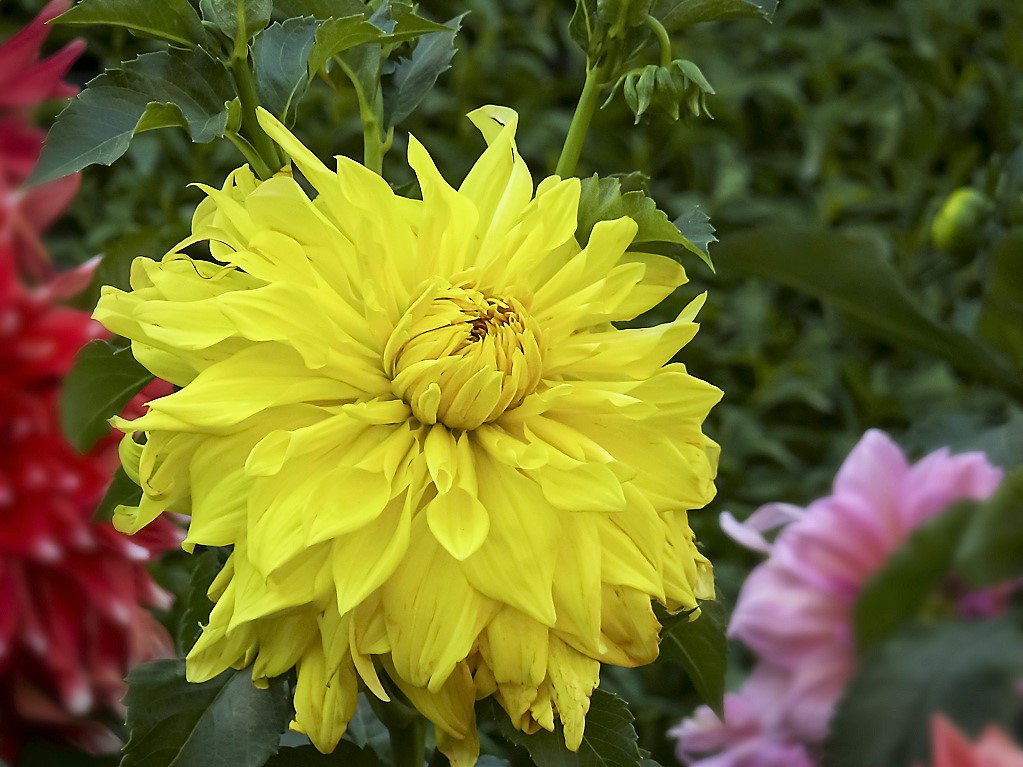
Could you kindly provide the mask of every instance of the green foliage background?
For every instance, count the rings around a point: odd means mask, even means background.
[[[915,456],[939,446],[982,447],[1007,468],[1020,462],[1023,417],[1007,395],[924,352],[902,346],[833,306],[773,281],[769,262],[754,279],[730,260],[740,241],[745,260],[759,256],[758,239],[739,235],[769,224],[782,241],[763,242],[763,252],[786,253],[785,227],[821,227],[854,234],[876,244],[926,313],[965,333],[975,330],[992,269],[992,253],[1006,230],[1023,224],[1023,205],[1001,209],[1001,224],[982,226],[968,249],[939,248],[932,243],[931,223],[949,194],[964,185],[992,195],[1016,165],[1022,174],[1023,102],[1023,4],[1008,0],[834,0],[782,0],[772,25],[737,20],[693,27],[675,52],[697,63],[718,92],[706,102],[715,119],[634,125],[621,98],[597,114],[578,174],[645,173],[653,196],[672,217],[696,203],[711,216],[721,242],[711,247],[719,272],[715,275],[694,257],[686,264],[693,282],[661,310],[666,317],[698,292],[710,291],[701,332],[682,354],[691,372],[724,388],[726,399],[713,413],[706,430],[723,445],[718,498],[708,510],[692,515],[693,524],[714,563],[726,606],[755,560],[718,532],[717,513],[728,508],[741,517],[765,501],[807,502],[827,489],[835,468],[866,428],[883,427]],[[424,0],[421,11],[441,21],[467,11],[453,66],[413,116],[400,125],[384,173],[398,187],[413,180],[402,158],[408,130],[424,142],[451,181],[460,180],[483,146],[464,114],[484,103],[512,105],[521,115],[520,148],[537,179],[553,171],[582,81],[584,60],[566,31],[575,3],[564,0]],[[78,263],[98,253],[111,254],[115,272],[139,254],[157,257],[185,235],[199,192],[185,186],[193,180],[216,185],[240,160],[227,142],[193,146],[180,131],[141,135],[114,168],[91,167],[83,175],[82,192],[66,218],[51,234],[51,247],[61,263]],[[672,745],[663,732],[694,706],[697,697],[681,671],[661,664],[653,671],[610,670],[603,685],[630,700],[643,745],[662,763],[672,763]],[[299,111],[296,132],[317,154],[361,156],[361,127],[353,94],[318,83]],[[89,50],[72,75],[81,84],[106,67],[156,46],[123,32],[89,29]],[[1,18],[5,33],[32,17],[41,4],[27,0],[5,0]],[[51,44],[73,37],[75,30],[58,28]],[[870,314],[872,295],[861,295],[862,310]],[[741,676],[743,658],[737,657],[732,674]],[[1017,276],[1023,250],[1014,250]]]

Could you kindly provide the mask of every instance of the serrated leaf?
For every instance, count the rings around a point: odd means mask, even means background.
[[[930,596],[949,573],[956,547],[976,508],[976,503],[968,501],[956,504],[940,515],[926,522],[913,532],[906,540],[868,580],[858,596],[853,609],[853,625],[857,648],[861,653],[869,649],[915,618]]]
[[[261,767],[279,748],[279,736],[286,728],[291,716],[288,685],[284,677],[271,680],[268,690],[257,689],[252,683],[249,670],[229,670],[203,684],[189,683],[185,677],[185,660],[157,660],[138,667],[129,673],[126,701],[128,711],[127,722],[130,738],[124,749],[121,767]]]
[[[325,21],[318,27],[308,61],[308,70],[311,76],[322,70],[330,59],[360,45],[382,41],[386,34],[360,14],[338,18],[332,18]]]
[[[301,98],[309,83],[309,59],[321,22],[310,17],[290,19],[282,23],[273,23],[255,41],[252,47],[255,82],[262,106],[284,121]]]
[[[993,351],[972,339],[930,318],[918,307],[915,299],[875,239],[808,227],[765,226],[725,238],[716,248],[716,263],[725,272],[766,277],[821,299],[858,320],[887,342],[907,344],[942,358],[967,375],[984,377],[1019,397],[1023,397],[1019,376]]]
[[[824,750],[823,767],[903,767],[916,764],[929,764],[930,718],[935,711],[942,711],[969,733],[975,734],[991,723],[1007,729],[1023,711],[1016,684],[1023,673],[1023,632],[1008,618],[995,620],[940,624],[906,630],[881,645],[862,662],[855,677],[849,684],[831,721]]]
[[[727,659],[724,608],[719,602],[704,602],[700,604],[701,614],[696,620],[690,621],[687,615],[677,615],[661,621],[665,624],[662,630],[660,649],[660,658],[679,663],[685,671],[702,701],[712,708],[722,719]]]
[[[680,260],[683,252],[688,251],[696,255],[713,268],[708,255],[693,243],[689,241],[665,213],[657,208],[656,202],[642,191],[621,192],[621,181],[615,177],[601,178],[596,175],[582,180],[576,238],[581,245],[588,242],[591,231],[599,221],[616,219],[625,216],[632,218],[639,227],[633,243],[646,245],[645,249],[664,254]]]
[[[416,11],[416,7],[411,4],[392,2],[390,9],[390,17],[394,22],[393,28],[389,33],[393,41],[406,41],[432,33],[446,33],[453,22],[462,18],[463,14],[446,23],[438,23],[422,16]]]
[[[138,506],[142,496],[142,489],[124,471],[120,466],[116,472],[93,516],[94,521],[109,521],[113,517],[115,509],[119,506]]]
[[[526,735],[515,729],[503,711],[498,709],[496,714],[502,735],[511,743],[525,748],[537,767],[639,767],[644,760],[637,743],[638,739],[633,723],[634,719],[626,702],[612,693],[597,689],[592,694],[582,742],[577,752],[567,750],[560,725],[553,733],[541,730],[531,735]]]
[[[211,23],[226,36],[232,40],[236,39],[239,32],[243,34],[245,40],[249,40],[269,24],[273,6],[272,0],[200,0],[200,8],[204,20]]]
[[[234,98],[233,85],[224,67],[201,49],[186,52],[175,50],[145,54],[92,80],[83,91],[59,116],[50,132],[32,179],[32,184],[40,184],[74,173],[91,164],[109,165],[125,153],[134,134],[142,131],[175,126],[185,127],[194,142],[206,143],[223,134],[228,120],[227,102]]]
[[[674,220],[674,224],[682,233],[684,237],[702,253],[708,258],[707,264],[711,266],[709,248],[710,244],[719,241],[715,235],[715,228],[711,225],[709,216],[698,206],[694,206]]]
[[[454,42],[460,27],[462,15],[446,23],[449,28],[444,31],[424,34],[420,37],[410,57],[399,60],[384,90],[384,129],[391,128],[406,119],[422,101],[432,88],[441,74],[450,68],[450,63],[456,51]]]
[[[184,655],[190,651],[202,632],[202,626],[208,622],[213,603],[207,595],[213,581],[224,566],[230,553],[228,548],[211,548],[194,557],[187,591],[184,597],[182,610],[177,627],[177,642],[180,653]]]
[[[964,532],[956,554],[956,571],[966,582],[975,587],[990,586],[1023,576],[1023,467],[1007,474],[993,495],[980,503]]]
[[[153,37],[189,47],[193,47],[206,36],[199,17],[189,0],[162,0],[158,2],[134,0],[82,0],[78,4],[55,19],[53,23],[76,24],[105,24],[126,28],[138,35]]]
[[[89,343],[78,353],[73,367],[65,380],[60,399],[60,411],[62,428],[72,445],[82,452],[88,451],[101,439],[110,433],[109,418],[120,413],[132,398],[153,379],[153,375],[134,359],[129,347],[118,349],[105,341],[97,340]]]
[[[292,748],[283,748],[266,763],[266,767],[381,767],[381,760],[372,749],[363,749],[348,741],[340,741],[332,754],[322,754],[314,746],[304,746]]]
[[[310,16],[322,20],[363,14],[367,6],[362,0],[273,0],[274,12],[283,18],[293,18]]]
[[[773,17],[778,5],[778,0],[663,0],[655,10],[655,14],[669,31],[678,31],[695,24],[713,21],[738,18],[763,18],[769,20]]]

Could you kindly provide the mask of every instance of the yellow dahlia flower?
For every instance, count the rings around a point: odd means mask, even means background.
[[[633,667],[657,656],[659,627],[650,599],[678,609],[712,596],[711,564],[697,551],[685,514],[713,497],[717,448],[700,426],[721,392],[668,361],[695,333],[699,298],[671,322],[647,329],[618,330],[610,323],[637,317],[686,281],[682,267],[662,256],[628,251],[638,227],[629,217],[598,223],[584,248],[575,241],[580,181],[548,177],[536,189],[515,145],[516,113],[489,106],[469,115],[489,145],[459,188],[448,185],[421,144],[411,137],[408,158],[422,187],[422,201],[397,197],[382,178],[344,156],[332,172],[265,111],[259,118],[318,194],[314,200],[286,173],[261,183],[243,166],[197,207],[192,236],[158,263],[140,258],[132,265],[132,293],[106,288],[95,315],[112,331],[132,339],[133,354],[151,371],[181,388],[134,421],[120,420],[123,462],[145,491],[139,507],[119,507],[114,524],[133,533],[166,511],[192,514],[186,545],[234,546],[229,562],[209,591],[216,605],[187,665],[194,682],[250,664],[257,684],[297,666],[294,726],[324,752],[334,748],[354,713],[359,686],[387,701],[384,674],[436,726],[438,743],[455,764],[473,764],[479,750],[473,702],[492,694],[521,731],[552,730],[560,718],[568,748],[578,749],[600,662]],[[216,263],[190,259],[180,249],[207,240]]]

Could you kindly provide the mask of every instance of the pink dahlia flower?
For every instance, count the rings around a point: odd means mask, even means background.
[[[744,584],[729,626],[729,635],[744,642],[757,656],[757,667],[745,686],[726,701],[726,723],[721,723],[705,708],[672,732],[679,738],[679,757],[684,763],[708,767],[773,767],[778,763],[767,749],[751,761],[747,756],[752,740],[770,741],[776,749],[803,748],[811,760],[816,758],[835,706],[854,672],[856,660],[852,624],[852,609],[863,586],[917,527],[960,499],[986,499],[997,487],[1003,474],[980,453],[950,455],[947,449],[938,450],[912,465],[887,435],[877,430],[867,432],[849,455],[836,476],[832,493],[803,509],[785,504],[770,504],[759,509],[743,525],[722,514],[722,527],[741,543],[769,554],[768,560],[754,569]],[[979,604],[993,612],[1000,601],[967,596],[961,603],[963,611],[976,614]],[[769,545],[762,533],[783,526],[774,543]],[[708,751],[721,752],[711,759],[696,756]],[[737,722],[728,718],[736,710]]]
[[[23,183],[35,166],[42,149],[44,134],[28,122],[30,109],[49,99],[73,97],[78,89],[63,82],[63,78],[84,47],[83,41],[74,41],[47,59],[40,59],[41,47],[49,31],[47,22],[71,6],[70,0],[52,0],[33,22],[0,46],[0,237],[11,239],[21,265],[37,278],[50,277],[46,253],[38,234],[55,219],[73,197],[78,187],[78,176],[74,175],[29,190],[23,189]]]
[[[123,678],[131,665],[172,652],[169,636],[144,607],[168,607],[169,596],[155,585],[145,567],[149,560],[180,543],[183,534],[171,524],[163,524],[129,540],[107,523],[97,524],[90,519],[118,464],[116,438],[111,435],[87,455],[79,455],[64,439],[58,422],[57,405],[60,384],[79,348],[102,331],[85,313],[55,306],[51,290],[26,290],[18,281],[10,249],[0,245],[0,758],[11,761],[26,736],[57,736],[96,751],[118,744],[104,728],[86,717],[101,710],[117,711],[124,692]]]
[[[971,743],[957,728],[942,715],[936,715],[932,721],[932,741],[933,767],[1023,767],[1023,751],[1003,732],[995,727],[988,727],[975,743]]]

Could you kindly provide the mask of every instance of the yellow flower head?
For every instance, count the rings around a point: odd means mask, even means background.
[[[354,713],[359,687],[387,700],[384,674],[436,726],[439,746],[458,764],[471,764],[479,753],[473,702],[493,694],[520,730],[552,729],[560,718],[568,748],[578,748],[600,662],[634,667],[657,657],[659,628],[650,599],[677,610],[713,595],[710,563],[695,549],[686,511],[704,506],[713,495],[717,448],[700,426],[721,393],[668,360],[695,334],[699,298],[672,322],[646,329],[617,330],[611,322],[635,318],[686,281],[683,269],[666,257],[628,251],[638,228],[629,217],[598,223],[582,249],[575,239],[580,181],[548,177],[536,189],[514,143],[517,114],[488,106],[469,115],[489,144],[458,190],[448,185],[423,147],[411,137],[408,158],[421,183],[422,201],[397,197],[382,178],[343,156],[330,171],[268,113],[260,121],[318,193],[314,200],[286,173],[261,183],[243,166],[197,207],[191,237],[158,263],[140,258],[132,265],[132,293],[106,288],[95,315],[112,331],[132,339],[133,354],[151,371],[181,388],[133,422],[120,420],[123,462],[145,491],[139,507],[119,507],[114,524],[133,533],[167,510],[193,515],[186,545],[233,546],[233,554],[209,592],[216,606],[187,663],[193,681],[252,664],[257,684],[297,666],[295,724],[322,752],[333,749]],[[190,259],[180,249],[207,240],[216,263]]]

